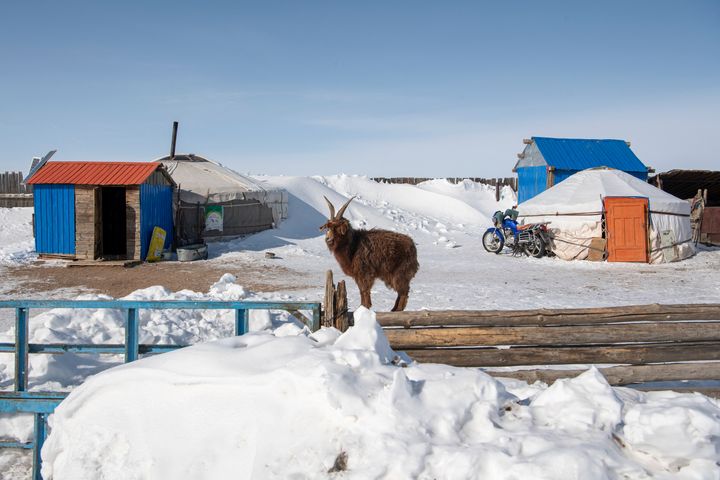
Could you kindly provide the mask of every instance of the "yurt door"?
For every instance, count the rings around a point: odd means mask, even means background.
[[[604,204],[606,219],[608,254],[608,262],[648,262],[648,198],[618,197],[605,197]]]

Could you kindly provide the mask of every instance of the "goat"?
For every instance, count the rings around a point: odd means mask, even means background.
[[[354,279],[360,291],[362,305],[367,308],[371,307],[371,289],[376,279],[381,279],[387,287],[394,290],[398,295],[392,311],[403,311],[407,304],[411,280],[419,269],[416,247],[411,237],[398,233],[380,229],[353,229],[349,221],[342,216],[354,197],[347,201],[336,214],[333,204],[325,197],[331,214],[328,222],[321,226],[320,230],[326,230],[325,241],[328,248],[333,254],[344,273]]]

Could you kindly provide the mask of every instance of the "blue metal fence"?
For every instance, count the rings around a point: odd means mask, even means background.
[[[46,435],[46,422],[48,416],[65,397],[65,393],[28,391],[29,366],[29,354],[91,353],[96,354],[124,354],[124,362],[130,362],[138,359],[140,354],[168,352],[188,345],[151,345],[139,343],[139,320],[138,311],[142,309],[161,310],[165,309],[218,310],[235,310],[235,335],[242,335],[248,331],[249,310],[283,310],[291,312],[306,310],[312,311],[312,318],[308,325],[313,332],[320,327],[320,302],[254,302],[232,301],[140,301],[122,300],[100,301],[42,300],[10,300],[0,302],[0,309],[16,309],[15,343],[0,343],[0,353],[13,353],[15,358],[15,378],[13,391],[0,391],[0,413],[34,413],[34,440],[28,443],[0,441],[0,448],[33,449],[33,480],[40,480],[40,454]],[[29,312],[31,308],[119,309],[126,311],[125,343],[119,345],[101,344],[29,344]]]

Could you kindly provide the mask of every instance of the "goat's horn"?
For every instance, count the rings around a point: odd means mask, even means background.
[[[339,219],[343,217],[344,212],[350,203],[355,197],[356,196],[353,196],[341,207],[337,214],[336,218]]]
[[[328,205],[330,212],[330,217],[329,217],[331,220],[334,219],[335,215],[335,208],[331,202],[324,195],[323,199],[324,198]]]

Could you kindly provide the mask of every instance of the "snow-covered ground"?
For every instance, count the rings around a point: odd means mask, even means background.
[[[44,451],[45,473],[55,478],[266,478],[531,478],[563,479],[720,478],[720,410],[716,402],[699,395],[644,393],[609,387],[596,371],[548,386],[494,380],[477,370],[414,364],[400,368],[367,311],[360,309],[359,325],[339,339],[332,329],[312,334],[285,313],[251,312],[251,336],[216,341],[105,371],[78,387],[52,420],[54,429]],[[277,228],[231,242],[211,244],[211,261],[238,276],[225,275],[206,293],[168,290],[160,286],[135,291],[128,299],[227,299],[320,300],[326,269],[347,280],[351,309],[358,309],[359,295],[353,281],[344,277],[325,247],[319,227],[327,220],[326,196],[338,207],[356,194],[345,215],[355,227],[391,229],[411,235],[418,245],[420,270],[413,282],[408,309],[462,309],[564,307],[649,303],[716,302],[720,295],[720,250],[703,249],[688,261],[663,265],[613,264],[510,257],[485,253],[480,238],[494,211],[515,204],[514,193],[507,188],[497,204],[494,190],[468,181],[454,186],[440,179],[417,186],[378,184],[364,177],[342,175],[327,177],[257,177],[260,181],[284,188],[290,193],[289,218]],[[30,324],[33,342],[118,342],[123,340],[122,318],[118,312],[57,310],[36,313]],[[231,312],[141,312],[142,342],[179,343],[215,340],[232,334]],[[67,355],[32,357],[31,386],[36,389],[69,389],[120,359]],[[0,276],[9,266],[34,260],[30,209],[0,210]],[[233,267],[249,260],[262,265],[281,264],[303,281],[287,278],[287,285],[318,285],[260,295],[244,290],[242,274]],[[32,428],[27,418],[0,417],[0,434],[26,441]],[[374,308],[388,310],[395,295],[379,283],[373,291]],[[0,354],[0,389],[11,386],[12,357]],[[341,451],[347,455],[347,472],[327,474]],[[0,472],[10,472],[19,457],[0,454]],[[0,322],[0,342],[11,339],[10,324]],[[2,276],[0,295],[12,280]],[[265,259],[265,251],[275,252],[280,259]]]
[[[149,479],[154,478],[214,478],[479,479],[715,479],[719,478],[720,408],[716,402],[701,395],[649,393],[610,387],[595,369],[570,380],[557,381],[552,387],[497,381],[481,371],[428,364],[399,365],[371,311],[360,308],[355,315],[355,326],[341,336],[333,328],[308,335],[293,325],[204,344],[114,368],[96,376],[71,393],[51,419],[52,432],[43,450],[45,478]]]
[[[503,189],[501,202],[496,203],[494,189],[468,181],[455,185],[442,180],[427,182],[417,187],[407,185],[379,184],[363,177],[341,175],[329,177],[257,177],[269,184],[287,189],[290,194],[289,219],[277,228],[234,242],[210,245],[214,259],[231,267],[234,259],[250,259],[263,263],[263,251],[271,250],[282,257],[281,264],[316,277],[319,289],[296,292],[307,298],[320,298],[325,270],[332,269],[336,277],[347,281],[351,309],[359,304],[359,293],[352,280],[344,276],[327,250],[317,228],[326,221],[327,209],[323,194],[339,208],[351,195],[357,195],[344,214],[356,227],[387,228],[411,235],[418,246],[420,269],[412,284],[408,309],[506,309],[596,306],[650,303],[716,302],[720,295],[720,250],[701,250],[698,255],[684,262],[658,265],[617,263],[567,262],[554,258],[539,259],[488,254],[482,247],[481,235],[491,224],[490,218],[494,211],[512,206],[516,200],[511,189]],[[396,295],[378,282],[372,293],[374,306],[383,311],[392,307]]]

